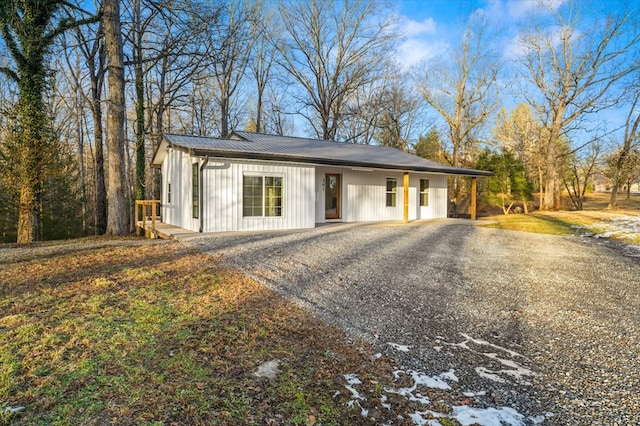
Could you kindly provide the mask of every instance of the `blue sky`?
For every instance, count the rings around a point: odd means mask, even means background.
[[[414,65],[422,60],[431,58],[443,54],[455,46],[469,17],[475,14],[483,14],[497,35],[497,42],[502,44],[501,49],[505,55],[513,54],[517,44],[518,24],[524,22],[543,5],[548,10],[570,7],[570,0],[401,0],[397,2],[398,25],[405,37],[400,46],[399,53],[406,65]],[[630,6],[638,6],[639,0],[574,0],[584,7],[585,13],[595,18],[604,16],[611,11],[619,11]]]
[[[468,20],[471,16],[480,15],[486,18],[495,37],[494,42],[504,64],[516,66],[522,48],[518,41],[520,24],[527,24],[538,11],[544,16],[555,11],[565,12],[572,5],[571,0],[400,0],[396,4],[397,26],[404,34],[397,51],[398,60],[405,69],[418,64],[422,61],[445,56],[458,47],[461,36]],[[640,9],[640,0],[574,0],[572,4],[580,7],[580,16],[587,22],[602,19],[612,12],[620,12],[629,8]],[[608,132],[622,125],[626,113],[624,106],[622,111],[607,110],[594,117],[600,132]],[[501,91],[501,105],[509,110],[525,100],[514,92],[519,88],[513,87],[514,91]],[[544,9],[539,8],[542,2]]]

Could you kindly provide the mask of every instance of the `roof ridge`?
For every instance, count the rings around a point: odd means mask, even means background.
[[[243,133],[261,136],[265,136],[271,138],[285,138],[305,140],[311,141],[324,142],[334,143],[349,144],[344,141],[339,141],[323,139],[306,137],[300,136],[278,135],[246,131],[233,131],[233,133]]]

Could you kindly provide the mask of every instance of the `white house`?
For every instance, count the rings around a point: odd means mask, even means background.
[[[445,166],[392,148],[242,132],[237,131],[228,139],[211,138],[166,134],[154,155],[151,165],[161,168],[162,182],[161,213],[163,222],[197,232],[243,231],[308,228],[327,222],[389,221],[410,220],[447,217],[447,175],[475,176],[490,176],[489,172]]]

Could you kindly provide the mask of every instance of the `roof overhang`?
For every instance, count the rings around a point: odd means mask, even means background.
[[[280,155],[260,153],[243,152],[241,153],[222,150],[208,149],[204,150],[198,149],[189,149],[185,151],[195,156],[203,157],[207,156],[216,158],[237,159],[299,163],[318,165],[367,169],[376,170],[389,170],[423,172],[463,176],[492,176],[492,172],[471,169],[453,168],[442,167],[442,169],[430,167],[411,167],[391,165],[383,165],[376,163],[340,160],[298,156],[290,155]]]
[[[379,162],[361,161],[352,159],[327,158],[310,155],[298,155],[294,153],[256,152],[249,149],[243,150],[219,149],[215,147],[208,147],[204,148],[183,146],[179,144],[172,144],[166,137],[164,137],[152,156],[151,167],[160,168],[168,153],[170,148],[179,150],[193,156],[202,157],[264,161],[272,161],[293,163],[355,168],[377,170],[391,170],[411,172],[421,172],[473,177],[492,176],[493,172],[447,166],[432,162],[426,166],[402,164],[384,164]]]

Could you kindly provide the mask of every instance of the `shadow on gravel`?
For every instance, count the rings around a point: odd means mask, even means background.
[[[540,421],[549,414],[551,424],[589,424],[590,419],[600,423],[612,418],[620,424],[637,424],[640,405],[636,385],[640,383],[637,335],[640,331],[640,289],[637,285],[640,268],[637,260],[623,256],[606,241],[508,231],[470,226],[431,223],[390,226],[369,224],[358,227],[338,227],[267,236],[231,237],[200,245],[207,250],[224,254],[224,260],[269,284],[279,292],[297,300],[325,320],[373,342],[377,349],[405,365],[430,374],[455,369],[460,389],[475,395],[477,403],[495,407],[515,407]]]

